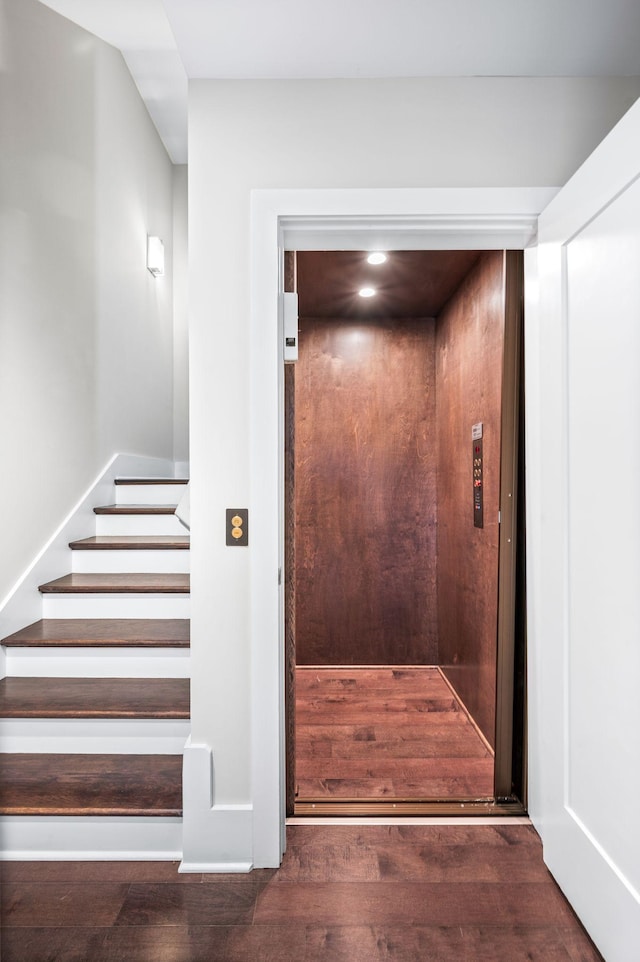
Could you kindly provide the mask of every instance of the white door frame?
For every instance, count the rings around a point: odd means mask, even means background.
[[[251,557],[251,613],[253,866],[270,868],[279,865],[285,845],[284,641],[283,564],[283,355],[277,296],[282,287],[282,253],[284,249],[523,249],[536,243],[537,217],[555,195],[558,188],[421,188],[413,189],[268,189],[252,191],[251,205],[250,438],[252,538]],[[534,405],[527,405],[527,435],[536,436],[539,415]],[[538,491],[527,486],[527,513],[538,511]]]
[[[527,257],[537,283],[527,303],[528,320],[538,311],[528,364],[540,367],[532,378],[536,414],[536,447],[529,446],[529,463],[537,475],[531,482],[544,509],[532,517],[526,540],[536,546],[527,569],[532,634],[537,639],[529,669],[537,688],[537,699],[531,702],[529,746],[532,770],[538,774],[528,801],[543,842],[546,863],[604,957],[612,962],[637,960],[640,937],[640,891],[637,854],[640,838],[635,813],[639,735],[637,722],[638,624],[637,582],[639,573],[637,484],[638,466],[637,421],[638,275],[640,180],[640,104],[639,100],[587,159],[539,219],[539,247]],[[592,523],[590,491],[598,491],[606,507]],[[592,444],[602,473],[590,473]]]

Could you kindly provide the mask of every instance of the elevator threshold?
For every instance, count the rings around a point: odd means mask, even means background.
[[[469,800],[425,800],[399,799],[392,801],[357,799],[323,800],[297,800],[294,805],[294,817],[366,817],[385,816],[402,817],[416,816],[469,817],[500,817],[526,815],[526,809],[518,799],[514,798],[496,800],[492,798]]]

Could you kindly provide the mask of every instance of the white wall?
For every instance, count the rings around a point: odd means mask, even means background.
[[[249,282],[250,260],[249,212],[251,188],[429,187],[442,186],[557,186],[563,183],[640,94],[640,78],[604,79],[432,79],[360,81],[196,81],[190,85],[189,255],[192,511],[192,738],[214,748],[214,803],[232,805],[251,801],[250,766],[250,691],[249,548],[233,550],[224,547],[224,508],[249,505],[250,470],[259,481],[260,464],[249,464]]]
[[[0,475],[0,501],[3,505],[2,543],[12,549],[0,551],[0,600],[112,455],[118,452],[173,458],[172,166],[119,52],[33,0],[0,0],[2,107],[0,278],[0,450],[4,469]],[[145,268],[146,233],[164,238],[168,274],[155,280]]]

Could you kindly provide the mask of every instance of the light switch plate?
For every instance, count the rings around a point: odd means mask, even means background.
[[[226,546],[248,546],[248,509],[226,509]]]

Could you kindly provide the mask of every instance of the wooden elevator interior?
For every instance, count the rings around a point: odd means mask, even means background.
[[[366,253],[305,251],[289,257],[289,285],[299,296],[299,359],[286,381],[291,478],[287,529],[292,567],[287,611],[297,670],[310,666],[436,666],[457,695],[490,749],[495,748],[500,527],[499,523],[502,415],[507,273],[522,260],[520,253],[499,251],[392,251],[381,266],[369,266]],[[483,527],[474,526],[472,426],[481,423],[483,446]],[[357,290],[367,284],[376,290],[375,296],[360,298]]]

